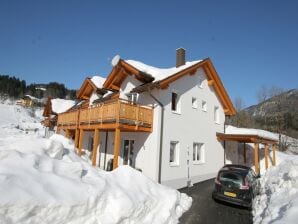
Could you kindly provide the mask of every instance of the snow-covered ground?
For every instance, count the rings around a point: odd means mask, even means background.
[[[179,218],[191,205],[192,199],[186,195],[164,186],[157,184],[139,172],[127,166],[122,166],[111,172],[106,172],[91,166],[75,154],[73,142],[59,135],[54,135],[49,139],[43,138],[44,131],[37,119],[30,117],[31,112],[18,106],[0,104],[0,223],[49,223],[53,224],[58,223],[145,223],[177,223]]]
[[[261,224],[274,223],[287,224],[291,224],[298,223],[298,155],[287,154],[281,152],[277,152],[278,165],[276,167],[272,167],[260,178],[261,186],[261,194],[256,197],[253,211],[254,219],[254,223]]]

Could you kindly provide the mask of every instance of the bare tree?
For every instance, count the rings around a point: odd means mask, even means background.
[[[269,97],[269,93],[268,89],[266,85],[262,85],[259,89],[256,94],[257,99],[259,103],[266,101]]]
[[[240,97],[236,97],[234,101],[235,110],[238,112],[242,110],[243,108],[244,110],[245,104],[242,98]]]
[[[271,86],[268,90],[268,95],[270,98],[281,95],[284,91],[282,88],[275,86]]]
[[[254,123],[252,119],[248,113],[248,112],[244,110],[245,106],[244,100],[240,97],[236,97],[234,101],[235,111],[236,109],[236,115],[232,117],[231,118],[228,123],[237,127],[251,127],[253,124]]]

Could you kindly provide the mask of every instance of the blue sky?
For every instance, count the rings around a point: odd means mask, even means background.
[[[187,61],[210,57],[226,88],[231,98],[242,97],[245,102],[246,106],[256,103],[256,92],[263,85],[280,87],[286,89],[298,88],[298,1],[236,1],[194,1],[139,1],[69,1],[29,1],[1,0],[0,5],[0,74],[13,75],[30,83],[46,83],[52,81],[57,81],[63,83],[70,88],[79,88],[85,77],[97,74],[105,76],[111,71],[110,61],[116,53],[125,59],[134,59],[158,67],[171,67],[175,65],[175,49],[182,46],[187,50]]]

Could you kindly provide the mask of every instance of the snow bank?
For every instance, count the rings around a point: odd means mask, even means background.
[[[298,155],[288,155],[284,153],[278,153],[278,156],[281,162],[278,166],[270,168],[266,173],[260,180],[261,184],[261,194],[255,198],[254,203],[254,207],[253,211],[254,217],[254,223],[290,223],[297,223],[298,215]]]
[[[56,113],[62,113],[66,111],[75,105],[75,101],[71,100],[60,99],[56,98],[58,99],[52,99],[51,101],[52,107],[52,111]]]
[[[138,61],[132,60],[126,60],[126,62],[134,67],[139,70],[145,73],[152,75],[155,79],[154,81],[159,81],[168,77],[191,66],[200,62],[201,62],[201,60],[186,62],[186,64],[178,67],[164,68],[159,68],[144,64],[144,63]]]
[[[102,88],[104,83],[106,80],[107,79],[100,76],[93,76],[91,79],[91,80],[95,85],[97,88]]]
[[[92,166],[76,155],[72,141],[60,135],[54,135],[49,139],[39,137],[37,133],[25,134],[15,127],[15,125],[0,124],[0,223],[20,223],[24,224],[47,223],[55,224],[66,223],[151,223],[177,223],[179,218],[191,205],[191,198],[173,189],[160,185],[128,166],[122,166],[111,172],[106,172]],[[11,122],[16,122],[12,118]]]

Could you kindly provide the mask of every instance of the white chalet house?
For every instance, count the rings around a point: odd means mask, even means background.
[[[74,139],[79,155],[88,156],[94,165],[106,170],[110,170],[122,165],[129,165],[137,169],[150,178],[165,185],[178,189],[186,186],[191,183],[196,183],[214,177],[216,173],[224,164],[224,149],[222,143],[217,140],[216,133],[224,133],[225,116],[235,115],[235,110],[229,97],[210,59],[201,60],[189,62],[185,62],[185,50],[181,48],[177,50],[177,58],[176,67],[170,68],[156,68],[134,60],[124,60],[116,55],[112,61],[113,68],[106,79],[98,76],[86,79],[77,93],[78,104],[66,112],[58,115],[57,131],[69,137]]]

